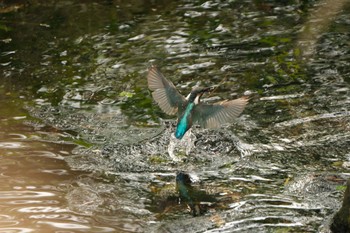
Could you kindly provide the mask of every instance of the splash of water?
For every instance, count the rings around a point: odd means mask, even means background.
[[[190,128],[181,140],[180,140],[176,138],[174,134],[171,134],[170,137],[168,147],[168,153],[171,159],[176,162],[180,161],[181,159],[176,156],[176,153],[178,149],[178,155],[184,152],[187,157],[195,146],[194,142],[195,142],[197,138],[196,138],[195,134],[193,134],[191,129]]]

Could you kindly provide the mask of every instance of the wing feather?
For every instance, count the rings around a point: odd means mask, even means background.
[[[173,83],[165,78],[156,66],[150,66],[147,77],[148,85],[149,88],[152,92],[153,99],[154,99],[162,110],[167,114],[171,115],[175,115],[181,107],[185,105],[186,100],[176,89]]]
[[[248,98],[244,97],[238,99],[227,101],[227,100],[219,102],[212,104],[207,104],[199,103],[194,109],[194,121],[203,127],[208,128],[218,128],[221,124],[232,122],[232,120],[239,116],[243,111],[245,107],[249,100]]]

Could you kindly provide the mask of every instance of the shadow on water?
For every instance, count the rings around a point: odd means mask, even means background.
[[[334,4],[327,20],[319,18],[329,1],[146,1],[114,1],[19,1],[0,5],[1,134],[1,206],[4,210],[1,220],[5,227],[40,231],[51,230],[68,230],[82,232],[235,232],[329,232],[329,221],[340,204],[345,179],[349,178],[350,105],[349,92],[349,4],[339,1]],[[218,130],[210,130],[197,127],[181,142],[173,141],[174,121],[163,113],[152,101],[145,78],[147,65],[156,63],[184,95],[196,84],[212,86],[221,83],[214,93],[204,98],[208,102],[235,98],[249,92],[252,99],[243,114],[234,124],[224,126]]]

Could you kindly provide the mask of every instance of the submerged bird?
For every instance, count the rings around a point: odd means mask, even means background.
[[[173,115],[178,114],[178,120],[175,135],[176,139],[181,139],[194,123],[195,125],[196,123],[205,128],[216,128],[225,123],[231,122],[235,118],[239,116],[244,109],[249,99],[245,97],[233,100],[226,100],[211,104],[205,104],[200,101],[202,96],[206,92],[208,92],[213,89],[209,87],[195,87],[186,98],[179,93],[172,82],[166,79],[156,66],[150,66],[147,77],[149,89],[152,91],[152,95],[154,99],[160,107],[166,114]]]

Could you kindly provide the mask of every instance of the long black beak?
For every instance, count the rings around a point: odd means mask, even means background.
[[[201,90],[202,93],[209,92],[215,89],[213,88],[215,87],[205,87],[207,88],[203,88],[202,92]]]

